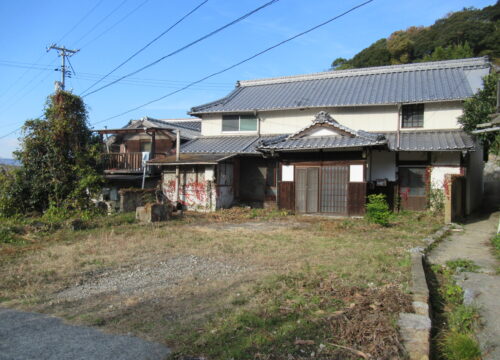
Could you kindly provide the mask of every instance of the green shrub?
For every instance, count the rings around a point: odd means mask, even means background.
[[[471,336],[467,334],[463,334],[456,332],[452,331],[447,333],[441,343],[442,352],[448,360],[479,360],[481,357],[481,352],[478,344],[476,340]]]
[[[368,202],[366,206],[366,219],[370,222],[378,224],[384,226],[388,226],[392,215],[387,202],[385,194],[373,194],[368,196]]]

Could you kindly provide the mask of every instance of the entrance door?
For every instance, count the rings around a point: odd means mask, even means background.
[[[319,189],[319,167],[296,167],[296,211],[300,213],[315,213],[319,211],[318,201]]]
[[[399,174],[400,194],[401,202],[401,207],[406,210],[425,210],[427,207],[426,184],[425,180],[426,172],[426,167],[399,167]]]
[[[334,166],[326,166],[322,167],[321,199],[321,212],[343,215],[347,215],[348,193],[349,169],[347,165],[338,165]]]

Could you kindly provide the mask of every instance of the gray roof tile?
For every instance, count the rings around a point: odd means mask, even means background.
[[[198,114],[220,112],[236,112],[260,110],[272,110],[298,108],[393,104],[438,101],[461,100],[473,95],[481,81],[481,77],[487,75],[490,65],[485,58],[464,59],[434,62],[324,72],[316,74],[247,81],[241,81],[236,88],[226,97],[210,103],[192,108],[190,114]]]
[[[434,131],[423,131],[401,132],[400,145],[399,151],[450,151],[473,150],[476,148],[472,136],[460,130],[436,130]],[[384,133],[388,140],[389,149],[396,150],[397,146],[397,135],[394,131],[390,133]]]
[[[240,153],[257,154],[256,146],[260,140],[274,138],[277,135],[261,136],[253,135],[251,136],[202,136],[186,143],[181,146],[181,153],[202,153],[225,154]]]

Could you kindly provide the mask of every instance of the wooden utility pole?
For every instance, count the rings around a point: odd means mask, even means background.
[[[60,69],[56,69],[56,71],[61,71],[61,82],[60,86],[61,90],[65,90],[65,79],[67,74],[71,74],[69,70],[67,70],[66,63],[66,58],[71,56],[78,52],[80,50],[74,50],[68,49],[63,46],[64,47],[59,47],[55,44],[52,44],[51,46],[47,48],[47,52],[53,49],[58,51],[59,55],[62,59],[62,64]]]

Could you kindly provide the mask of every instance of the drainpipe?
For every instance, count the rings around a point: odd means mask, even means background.
[[[400,103],[398,103],[398,113],[397,132],[397,137],[396,146],[396,150],[399,151],[400,147],[400,128],[401,124],[402,108],[402,104]]]
[[[260,139],[260,118],[258,116],[258,112],[255,108],[254,113],[254,115],[257,120],[257,135]]]
[[[176,166],[175,179],[175,193],[176,209],[179,202],[180,182],[180,169],[179,165]],[[180,130],[176,129],[176,162],[180,162]]]

